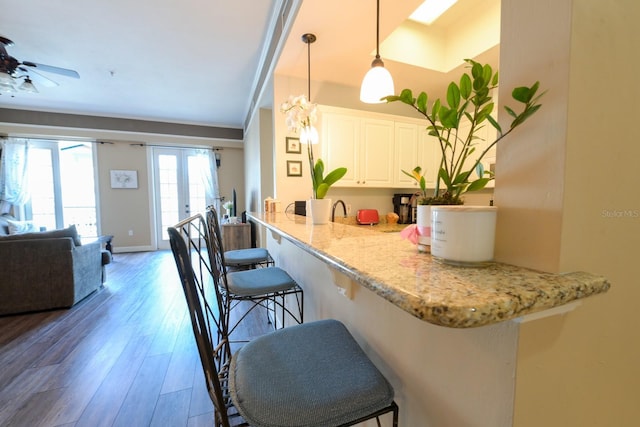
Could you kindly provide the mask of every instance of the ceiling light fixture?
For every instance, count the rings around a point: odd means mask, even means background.
[[[29,93],[39,93],[39,92],[28,75],[21,75],[15,76],[3,70],[0,73],[0,93],[15,93],[19,90]],[[19,86],[18,84],[18,79],[25,79]]]
[[[301,143],[313,144],[317,144],[319,140],[319,136],[317,131],[315,127],[310,123],[309,123],[301,129],[300,138]],[[302,41],[307,44],[308,52],[308,96],[307,101],[311,103],[310,94],[311,76],[310,45],[316,41],[317,39],[315,35],[310,33],[306,33],[302,35]]]
[[[425,0],[423,4],[416,9],[410,16],[409,19],[426,25],[430,25],[453,5],[458,1],[456,0]]]
[[[394,86],[392,76],[384,66],[379,53],[379,32],[380,10],[380,0],[377,0],[376,29],[376,55],[371,65],[372,68],[366,74],[362,82],[360,96],[360,100],[365,103],[379,103],[384,102],[381,98],[394,94]]]
[[[30,78],[26,76],[24,81],[19,87],[20,90],[30,93],[38,93],[37,89]]]

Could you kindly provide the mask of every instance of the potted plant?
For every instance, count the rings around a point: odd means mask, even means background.
[[[290,96],[288,100],[281,105],[281,112],[286,113],[286,124],[289,130],[295,132],[300,131],[301,143],[307,144],[307,152],[312,185],[312,196],[309,203],[313,224],[323,224],[329,222],[331,206],[331,199],[325,198],[330,187],[346,174],[347,169],[343,167],[336,168],[325,176],[325,165],[321,158],[314,160],[312,145],[317,143],[318,137],[314,125],[317,119],[316,105],[309,103],[304,95],[295,97]]]
[[[503,107],[512,120],[508,129],[504,131],[492,115],[495,105],[491,94],[492,90],[498,87],[498,73],[488,64],[483,65],[470,59],[465,59],[471,71],[463,73],[458,83],[452,82],[448,85],[445,102],[437,98],[429,105],[428,95],[423,91],[415,99],[410,89],[403,89],[399,96],[394,95],[383,98],[388,102],[400,101],[408,105],[425,117],[428,122],[428,134],[437,138],[442,156],[433,196],[426,196],[423,178],[419,166],[410,173],[403,171],[420,183],[423,194],[418,201],[419,205],[462,205],[464,193],[482,189],[494,178],[493,173],[485,170],[481,162],[484,157],[496,144],[538,111],[541,106],[538,101],[543,94],[538,94],[539,81],[529,87],[525,86],[514,88],[511,94],[513,100],[522,104],[522,109],[519,113],[508,106]],[[432,221],[434,238],[431,250],[434,256],[439,249],[437,242],[445,240],[450,243],[455,232],[452,227],[462,230],[459,225],[436,230],[436,226],[442,227],[444,223],[449,224],[439,215],[439,211],[466,212],[478,211],[485,214],[488,209],[439,207],[434,209]],[[497,138],[488,144],[478,155],[476,149],[480,138],[477,133],[488,124],[497,130]],[[493,233],[490,225],[473,228],[483,231],[488,230],[486,234],[491,236],[489,257],[493,257]],[[470,236],[461,235],[461,245],[468,248],[475,247]],[[495,209],[488,216],[495,230]],[[437,237],[439,233],[448,234],[446,239]],[[484,252],[478,258],[487,258],[487,251]]]

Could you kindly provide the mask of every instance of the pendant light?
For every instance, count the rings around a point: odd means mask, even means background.
[[[301,129],[300,138],[301,143],[313,144],[317,144],[319,140],[319,136],[317,131],[315,127],[310,123],[308,125]],[[307,44],[308,52],[308,94],[307,101],[311,103],[310,94],[311,77],[310,70],[311,66],[310,57],[310,45],[315,42],[317,38],[314,34],[308,33],[302,34],[302,41]]]
[[[384,64],[380,57],[379,50],[379,31],[380,9],[380,0],[377,0],[376,45],[376,56],[371,65],[372,67],[365,76],[362,82],[360,96],[360,100],[365,103],[380,103],[384,102],[381,98],[394,94],[394,86],[392,77],[388,70],[384,67]]]

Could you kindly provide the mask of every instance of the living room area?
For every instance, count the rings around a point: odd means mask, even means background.
[[[117,254],[108,266],[108,285],[94,293],[69,309],[54,310],[0,317],[0,410],[0,425],[21,427],[70,425],[81,426],[211,426],[213,407],[208,395],[178,275],[171,251],[152,251]],[[256,335],[270,327],[264,321],[267,316],[258,316],[243,324],[241,334]]]

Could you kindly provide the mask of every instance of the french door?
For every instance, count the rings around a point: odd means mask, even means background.
[[[189,149],[159,148],[154,147],[153,152],[156,211],[156,237],[159,249],[169,249],[170,245],[167,228],[196,213],[204,213],[206,208],[205,187],[203,175],[209,161],[206,155],[202,154],[201,150]]]

